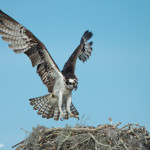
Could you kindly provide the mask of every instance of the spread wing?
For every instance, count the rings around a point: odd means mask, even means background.
[[[25,53],[30,59],[33,67],[36,66],[37,66],[37,72],[41,78],[41,79],[43,82],[47,87],[49,92],[52,92],[55,81],[58,77],[63,77],[58,67],[53,60],[43,43],[37,38],[27,29],[12,18],[0,10],[0,34],[2,35],[2,39],[7,42],[12,43],[8,45],[10,46],[9,47],[14,50],[15,53]]]
[[[71,76],[71,75],[75,76],[74,71],[75,71],[75,67],[77,58],[83,62],[85,62],[90,56],[92,51],[92,47],[91,47],[93,43],[93,42],[88,43],[88,41],[93,35],[93,33],[88,31],[88,29],[83,35],[81,39],[81,41],[79,45],[76,49],[72,54],[64,66],[62,73],[66,75],[70,74],[68,75]]]
[[[92,49],[91,45],[92,47],[93,42],[89,42],[88,44],[88,40],[94,35],[90,32],[86,31],[83,36],[81,40],[83,40],[84,45],[82,49],[79,53],[78,56],[79,60],[81,60],[83,62],[87,61],[87,60],[91,55]]]

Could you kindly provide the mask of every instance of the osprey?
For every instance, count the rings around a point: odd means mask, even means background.
[[[93,34],[87,30],[83,35],[80,42],[78,46],[69,58],[65,64],[61,72],[58,67],[47,50],[44,44],[27,29],[12,18],[0,10],[0,34],[2,35],[2,39],[7,42],[12,43],[8,46],[16,53],[23,53],[27,55],[30,59],[33,67],[37,66],[37,72],[41,79],[43,83],[48,89],[49,94],[39,97],[30,99],[30,104],[34,106],[33,109],[38,110],[37,114],[42,115],[43,118],[49,119],[54,117],[54,120],[58,120],[60,117],[60,120],[67,119],[71,117],[78,118],[79,113],[78,112],[72,103],[72,93],[73,89],[77,90],[78,80],[75,74],[75,67],[77,58],[83,62],[87,60],[91,54],[92,50],[91,45],[92,47],[92,42],[87,43]]]

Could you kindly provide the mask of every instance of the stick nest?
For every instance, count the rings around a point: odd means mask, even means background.
[[[82,126],[77,125],[76,127],[70,127],[66,126],[65,128],[53,128],[49,129],[43,126],[38,126],[34,128],[33,127],[33,132],[23,141],[19,143],[12,147],[17,147],[16,150],[149,150],[150,148],[150,138],[149,134],[144,127],[140,126],[137,124],[129,124],[121,128],[118,128],[119,123],[115,125],[111,124],[112,125],[99,125],[98,127]]]

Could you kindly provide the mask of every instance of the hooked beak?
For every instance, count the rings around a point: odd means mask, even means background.
[[[74,87],[75,91],[76,91],[78,87],[76,86],[78,85],[74,85]]]

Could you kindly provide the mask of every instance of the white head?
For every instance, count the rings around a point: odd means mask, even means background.
[[[77,79],[73,78],[75,79],[70,79],[72,78],[68,79],[66,83],[68,88],[72,90],[74,89],[77,90],[77,87],[78,83]]]

